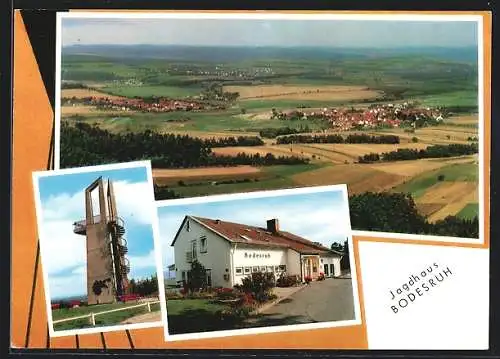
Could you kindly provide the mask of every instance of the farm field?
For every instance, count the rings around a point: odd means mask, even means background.
[[[102,98],[117,99],[122,99],[122,96],[115,96],[111,94],[104,89],[102,91],[98,91],[91,89],[81,88],[83,89],[61,89],[61,98],[73,98],[80,99],[88,97]]]
[[[269,85],[257,85],[253,86],[224,86],[224,91],[239,92],[241,100],[261,99],[292,100],[338,101],[347,100],[351,101],[354,100],[374,99],[381,95],[381,92],[374,91],[362,86],[337,86],[319,85],[315,86]]]
[[[208,152],[214,156],[234,157],[239,154],[265,156],[269,153],[277,158],[300,159],[294,164],[253,164],[215,166],[210,162],[193,167],[187,159],[185,168],[154,168],[153,174],[156,185],[165,186],[181,197],[347,183],[350,195],[370,192],[411,193],[420,213],[433,223],[452,214],[462,218],[474,218],[478,211],[478,171],[477,156],[465,156],[359,164],[359,156],[408,149],[424,150],[429,146],[454,144],[469,145],[478,143],[477,84],[477,65],[471,60],[443,58],[435,54],[396,53],[382,54],[347,53],[337,58],[331,53],[305,49],[291,57],[287,50],[275,50],[270,54],[260,49],[240,48],[165,48],[150,57],[145,53],[126,60],[118,55],[122,52],[103,54],[104,49],[97,49],[92,56],[70,53],[63,57],[63,77],[68,81],[99,89],[63,89],[62,96],[79,98],[93,96],[116,98],[130,97],[166,97],[174,99],[202,98],[206,101],[223,101],[225,105],[214,110],[151,113],[128,111],[103,111],[91,106],[63,106],[62,111],[63,122],[70,124],[84,122],[125,137],[150,131],[160,134],[175,134],[197,139],[215,139],[256,136],[261,137],[263,144],[253,146],[246,143],[228,147],[211,147]],[[282,118],[273,115],[276,111],[291,112],[295,110],[313,112],[333,108],[367,111],[373,107],[400,105],[409,102],[424,112],[430,108],[449,109],[441,123],[432,122],[413,127],[382,124],[376,127],[357,127],[342,131],[329,122],[315,116]],[[393,135],[399,137],[399,144],[331,144],[309,143],[277,144],[276,136],[266,133],[286,129],[307,135],[338,134],[344,137],[353,134],[364,134],[372,136]],[[169,149],[157,155],[169,157]]]

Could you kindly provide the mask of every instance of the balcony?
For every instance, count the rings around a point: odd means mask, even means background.
[[[186,254],[186,261],[187,263],[191,263],[197,259],[197,256],[195,251],[194,253],[191,251],[187,251]]]
[[[84,219],[73,223],[73,231],[75,234],[84,235],[86,234],[86,219]],[[101,219],[101,215],[97,215],[93,217],[93,224],[100,223]]]
[[[73,232],[76,234],[85,235],[86,233],[86,219],[84,219],[73,223]],[[117,222],[117,227],[118,235],[123,235],[125,232],[124,224],[122,219],[118,217]],[[96,214],[93,218],[93,224],[97,224],[101,222],[101,216]],[[108,218],[108,222],[112,219]]]

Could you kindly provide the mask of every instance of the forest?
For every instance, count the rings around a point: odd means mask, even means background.
[[[386,135],[372,136],[364,134],[351,134],[345,137],[345,138],[337,134],[330,135],[317,135],[313,136],[309,135],[293,135],[277,138],[277,143],[280,144],[303,143],[334,143],[339,144],[343,143],[350,144],[399,144],[400,140],[399,136],[391,135]]]
[[[429,158],[442,158],[459,156],[470,155],[478,153],[478,143],[473,143],[471,144],[460,144],[438,145],[429,146],[425,149],[399,149],[395,151],[387,152],[380,154],[374,153],[370,153],[363,156],[359,156],[358,161],[360,163],[371,163],[381,161],[392,161],[413,160]]]
[[[361,194],[350,196],[349,201],[350,212],[352,228],[356,230],[365,230],[385,232],[406,233],[433,235],[439,235],[469,238],[479,238],[479,222],[477,217],[470,219],[463,219],[453,216],[449,216],[442,220],[432,223],[428,222],[426,218],[419,214],[415,203],[411,195],[402,193],[391,193],[385,192],[377,193],[367,192]]]
[[[63,123],[61,124],[60,159],[63,168],[151,159],[153,167],[160,168],[187,168],[213,166],[256,165],[295,164],[304,164],[309,160],[296,157],[276,156],[269,153],[264,156],[240,153],[235,156],[215,156],[210,148],[220,146],[235,146],[239,145],[250,146],[259,144],[261,140],[257,137],[248,136],[241,136],[237,138],[226,138],[205,140],[191,137],[187,135],[162,134],[149,130],[138,133],[114,133],[100,128],[96,125],[90,125],[79,121],[74,125]]]

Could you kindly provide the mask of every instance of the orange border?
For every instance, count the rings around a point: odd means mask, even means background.
[[[431,241],[396,240],[368,237],[353,237],[360,300],[362,325],[346,327],[319,329],[295,332],[261,334],[232,337],[170,342],[164,342],[163,327],[54,338],[48,338],[44,296],[39,262],[35,266],[37,255],[37,234],[31,172],[46,169],[50,148],[50,139],[53,122],[53,114],[19,10],[15,10],[14,24],[14,97],[13,151],[12,218],[12,283],[11,300],[12,306],[11,343],[14,348],[81,348],[94,349],[107,348],[166,349],[170,348],[199,349],[242,349],[257,348],[280,349],[367,349],[367,340],[358,247],[359,241],[367,241],[476,248],[489,248],[489,206],[490,182],[489,175],[491,128],[491,12],[458,12],[418,11],[425,14],[455,14],[482,15],[484,24],[484,161],[485,229],[485,243],[480,245]],[[413,12],[389,11],[331,11],[340,14],[408,14]],[[142,10],[69,10],[73,12],[180,12],[171,10],[158,11]],[[34,282],[35,286],[30,329],[28,329],[31,292]],[[317,14],[325,11],[276,11],[285,14],[300,13]],[[220,13],[222,11],[181,11],[188,12]],[[223,11],[227,13],[241,13],[247,11]],[[38,272],[34,281],[35,267]],[[29,331],[29,340],[25,339]],[[269,11],[254,11],[260,13]]]

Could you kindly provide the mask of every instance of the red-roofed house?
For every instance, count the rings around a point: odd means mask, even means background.
[[[288,275],[299,275],[304,282],[305,277],[311,277],[314,281],[322,272],[327,277],[335,277],[341,274],[340,262],[343,254],[288,232],[280,230],[278,219],[268,220],[266,228],[256,227],[214,219],[191,216],[186,216],[183,221],[171,245],[174,247],[176,281],[189,281],[189,271],[194,260],[198,260],[207,270],[207,277],[208,285],[214,287],[232,287],[236,284],[240,284],[242,279],[254,272],[274,272],[276,276],[284,272]]]

